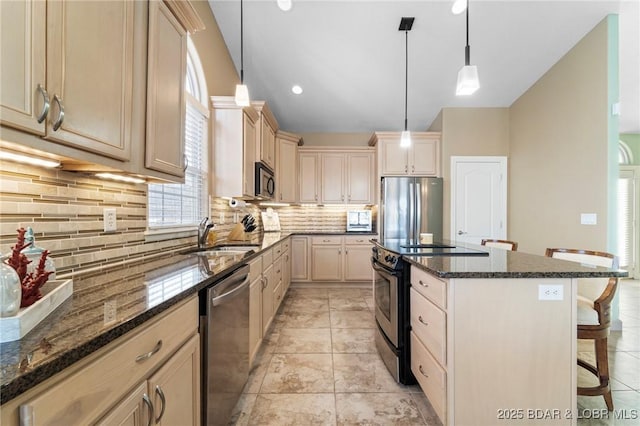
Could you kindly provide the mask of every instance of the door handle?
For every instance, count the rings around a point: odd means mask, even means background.
[[[460,230],[459,230],[457,234],[460,235],[467,234],[467,232]]]

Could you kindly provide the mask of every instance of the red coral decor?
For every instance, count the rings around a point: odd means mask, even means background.
[[[45,249],[42,253],[37,267],[34,272],[27,273],[27,265],[32,262],[21,251],[31,245],[31,243],[25,243],[25,236],[26,230],[23,228],[18,229],[17,243],[13,246],[11,255],[7,262],[10,266],[16,270],[20,280],[22,289],[21,308],[30,306],[42,297],[40,289],[46,282],[53,271],[45,271],[45,264],[49,251]]]

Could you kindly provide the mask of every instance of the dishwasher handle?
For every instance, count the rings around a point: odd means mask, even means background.
[[[222,294],[211,298],[211,306],[214,307],[222,304],[229,299],[236,297],[241,291],[245,289],[249,286],[250,280],[249,276],[245,276],[247,277],[236,285],[232,286],[231,285],[229,290]]]

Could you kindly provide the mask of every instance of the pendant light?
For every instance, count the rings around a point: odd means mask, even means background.
[[[411,137],[407,125],[408,122],[407,117],[408,93],[408,33],[412,28],[415,17],[402,17],[400,22],[399,31],[405,31],[405,98],[404,121],[404,130],[401,134],[400,147],[407,148],[411,145]]]
[[[480,87],[477,68],[475,65],[471,66],[470,63],[469,27],[469,9],[468,0],[466,2],[466,35],[465,58],[465,65],[460,70],[458,74],[456,93],[457,96],[471,95]]]
[[[279,8],[283,11],[289,11],[292,7],[292,0],[277,0],[277,4]]]
[[[243,55],[243,0],[240,0],[240,45],[241,53],[240,64],[241,62],[240,71],[240,84],[236,86],[235,97],[235,101],[236,105],[240,106],[245,107],[250,105],[250,100],[247,86],[244,83]]]

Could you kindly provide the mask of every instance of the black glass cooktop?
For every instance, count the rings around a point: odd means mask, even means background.
[[[387,249],[402,255],[425,256],[489,256],[488,251],[467,247],[460,245],[456,245],[437,242],[426,244],[414,244],[410,242],[394,240],[386,240],[381,244]]]

